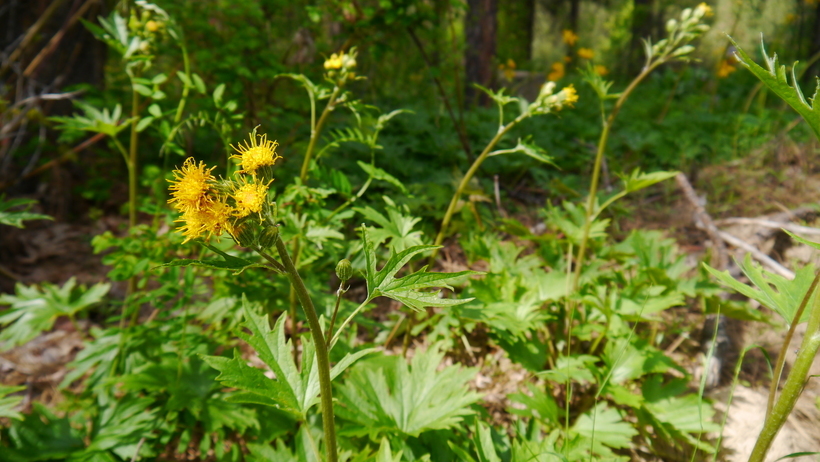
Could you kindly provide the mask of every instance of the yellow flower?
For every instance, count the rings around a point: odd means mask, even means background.
[[[201,161],[198,166],[193,158],[190,157],[185,160],[182,167],[173,171],[174,179],[169,181],[172,183],[169,187],[172,198],[168,200],[177,210],[184,213],[194,210],[200,210],[210,202],[208,193],[211,189],[211,183],[215,180],[214,176],[210,174],[214,167],[209,168]]]
[[[230,220],[234,210],[224,202],[217,200],[208,203],[198,210],[192,209],[185,212],[176,222],[183,223],[178,229],[182,235],[186,237],[184,243],[197,238],[203,237],[208,238],[214,235],[219,236],[224,231],[231,232],[232,228]]]
[[[577,52],[577,53],[580,58],[587,59],[593,59],[594,57],[594,51],[588,48],[580,48]]]
[[[247,216],[252,213],[259,213],[267,200],[268,184],[258,183],[246,183],[235,190],[231,196],[235,200],[236,204],[234,211],[234,215],[241,218]]]
[[[703,16],[706,17],[710,17],[714,15],[713,9],[707,4],[705,2],[701,2],[696,8],[702,10],[703,12]]]
[[[718,78],[724,78],[729,76],[732,72],[736,71],[736,67],[726,60],[722,60],[716,73]]]
[[[345,54],[338,55],[335,53],[333,53],[330,58],[327,59],[324,63],[324,68],[328,70],[339,69],[342,67],[343,62],[342,57]]]
[[[502,71],[504,76],[506,80],[511,81],[514,79],[515,75],[516,64],[513,59],[508,59],[506,64],[503,63],[499,65],[499,69]]]
[[[605,66],[601,65],[595,65],[593,69],[595,73],[601,76],[607,75],[608,74],[608,70]]]
[[[578,101],[578,95],[572,84],[568,86],[561,90],[564,94],[564,99],[563,103],[571,107],[572,107],[574,103]]]
[[[565,43],[570,46],[574,46],[574,45],[578,39],[578,36],[571,30],[563,30],[562,33],[562,38],[564,42]]]
[[[564,77],[565,73],[565,66],[563,62],[556,62],[551,65],[552,70],[547,76],[547,80],[552,81],[556,81]]]
[[[255,175],[257,169],[267,166],[272,166],[281,157],[274,151],[279,144],[275,141],[267,140],[266,135],[259,135],[258,143],[254,132],[250,135],[250,144],[238,144],[238,148],[232,145],[230,146],[240,154],[234,155],[230,157],[240,159],[240,164],[242,168],[241,173]]]

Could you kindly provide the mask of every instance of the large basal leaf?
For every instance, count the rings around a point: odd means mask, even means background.
[[[632,439],[638,432],[632,425],[624,420],[618,410],[609,407],[604,403],[600,403],[590,412],[580,416],[571,430],[583,438],[588,446],[592,446],[594,452],[605,454],[609,451],[599,446],[604,445],[610,448],[626,448],[632,446]]]
[[[417,352],[409,366],[403,357],[381,356],[358,364],[353,368],[337,395],[341,404],[336,414],[352,423],[343,427],[342,433],[368,435],[374,439],[386,435],[418,436],[426,431],[447,429],[459,424],[464,416],[474,412],[468,407],[479,399],[481,395],[469,391],[467,384],[475,375],[477,369],[463,369],[453,365],[437,371],[444,355],[440,348],[434,346],[423,352]]]
[[[367,284],[369,301],[381,295],[397,301],[415,310],[420,311],[427,307],[460,305],[473,299],[449,299],[439,297],[438,292],[421,292],[422,289],[437,288],[447,288],[452,290],[448,283],[465,276],[474,275],[483,273],[472,271],[463,271],[451,273],[426,272],[426,266],[418,271],[397,279],[396,274],[415,256],[424,252],[440,248],[439,246],[425,245],[412,246],[398,253],[392,252],[390,258],[380,270],[376,271],[376,257],[373,243],[369,240],[367,228],[363,225],[363,247],[366,262],[365,275]]]
[[[781,315],[787,324],[791,324],[794,320],[795,315],[815,276],[815,267],[810,264],[796,271],[794,280],[790,280],[782,276],[767,271],[752,262],[750,254],[747,254],[743,262],[736,262],[751,282],[752,286],[747,285],[733,278],[728,271],[721,272],[704,263],[704,267],[722,283],[744,295],[758,302]],[[798,323],[807,321],[811,310],[805,310]]]
[[[788,83],[785,65],[778,65],[778,58],[776,53],[769,58],[761,36],[761,50],[766,63],[766,68],[760,67],[730,36],[729,38],[735,47],[738,60],[771,90],[790,105],[794,109],[806,120],[816,135],[820,139],[820,106],[816,103],[816,98],[820,89],[820,79],[814,93],[810,99],[811,103],[804,96],[798,82],[795,72],[797,62],[792,66],[791,73],[793,86]]]

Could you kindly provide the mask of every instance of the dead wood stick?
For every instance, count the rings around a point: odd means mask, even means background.
[[[716,221],[720,224],[737,224],[756,225],[774,229],[784,229],[799,234],[820,235],[820,228],[815,228],[798,225],[791,223],[784,223],[771,220],[755,218],[732,217]]]
[[[43,26],[48,22],[65,0],[54,0],[37,20],[27,31],[21,42],[17,47],[0,66],[0,75],[2,75],[22,54],[38,35]]]
[[[773,259],[759,250],[758,249],[737,237],[723,231],[718,231],[718,235],[723,241],[748,252],[763,264],[769,267],[769,269],[778,274],[789,279],[794,279],[795,275],[792,271],[784,267]]]
[[[98,2],[98,0],[87,0],[64,25],[50,40],[46,46],[40,51],[27,67],[23,73],[23,77],[30,77],[39,66],[41,62],[51,54],[65,35],[68,30],[87,12],[90,7]]]
[[[701,204],[694,190],[686,176],[682,173],[676,174],[676,181],[686,198],[694,208],[697,219],[696,224],[700,223],[700,227],[706,231],[710,238],[714,246],[715,252],[712,256],[712,264],[716,269],[723,270],[727,268],[728,264],[728,255],[724,243],[719,234],[720,232],[709,215]]]

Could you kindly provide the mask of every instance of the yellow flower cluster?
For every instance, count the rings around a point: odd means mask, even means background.
[[[588,48],[582,48],[578,49],[577,53],[580,58],[590,60],[594,58],[594,51]]]
[[[351,69],[356,66],[355,54],[349,53],[339,52],[341,53],[333,53],[324,63],[324,67],[326,70]]]
[[[574,46],[578,39],[578,35],[576,34],[571,30],[563,30],[562,33],[562,38],[564,42],[565,43],[570,46]]]
[[[275,141],[269,141],[265,135],[256,136],[255,130],[250,136],[250,142],[233,148],[240,154],[231,157],[238,159],[242,169],[237,172],[237,178],[232,180],[216,179],[211,173],[214,167],[208,168],[204,162],[197,163],[193,158],[186,159],[181,168],[172,171],[174,177],[170,182],[171,199],[167,201],[181,214],[177,222],[181,223],[178,229],[185,238],[185,243],[193,239],[219,236],[225,231],[233,236],[244,220],[252,214],[257,214],[261,220],[263,211],[268,204],[268,188],[273,179],[269,170],[280,157],[274,150],[279,144]]]

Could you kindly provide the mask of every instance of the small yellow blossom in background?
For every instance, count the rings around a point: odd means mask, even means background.
[[[568,86],[561,90],[564,94],[564,99],[563,103],[571,107],[572,107],[574,103],[578,101],[578,95],[572,84]]]
[[[577,52],[578,56],[583,59],[587,59],[589,60],[594,58],[594,51],[588,48],[580,48]]]
[[[564,56],[563,61],[566,63],[570,63],[572,60],[573,59],[569,56]]]
[[[703,12],[703,16],[706,17],[710,17],[714,15],[713,9],[707,4],[705,2],[701,2],[696,8],[702,10]]]
[[[255,175],[257,169],[267,166],[273,166],[277,159],[282,158],[274,151],[279,144],[275,141],[268,140],[266,135],[258,135],[258,142],[255,135],[250,133],[250,144],[238,144],[238,148],[232,145],[230,146],[240,154],[231,156],[231,158],[239,159],[242,169],[240,173]]]
[[[329,70],[339,69],[342,67],[343,63],[342,57],[343,53],[339,54],[333,53],[330,58],[327,59],[324,63],[324,69]]]
[[[736,67],[731,63],[727,60],[721,60],[720,64],[716,74],[718,78],[726,78],[732,73],[736,71]]]
[[[267,193],[269,184],[257,183],[245,183],[235,190],[231,196],[235,200],[236,204],[234,211],[234,215],[240,218],[245,217],[252,213],[259,213],[267,200]]]
[[[499,65],[499,70],[502,71],[506,80],[511,81],[515,78],[516,63],[512,59],[508,59],[505,65],[504,63]]]
[[[574,46],[578,39],[578,36],[571,30],[566,29],[562,31],[562,36],[563,42],[570,46]]]
[[[204,162],[200,162],[198,166],[195,160],[190,157],[185,160],[182,167],[173,171],[174,179],[169,181],[172,183],[169,187],[172,197],[168,202],[174,206],[177,210],[184,213],[193,210],[201,210],[210,200],[207,194],[210,190],[211,184],[215,179],[211,172],[214,167],[208,169]]]
[[[213,235],[220,236],[223,231],[231,232],[232,228],[230,220],[234,210],[227,204],[218,200],[209,203],[204,207],[199,210],[191,210],[185,213],[176,221],[183,224],[178,228],[182,235],[186,237],[184,243],[197,238],[203,237],[208,238]]]
[[[605,66],[601,65],[595,65],[593,69],[594,71],[597,75],[604,76],[608,74],[608,70]]]
[[[563,62],[556,62],[551,65],[552,70],[547,76],[547,80],[552,81],[556,81],[564,77],[565,73],[565,66]]]

